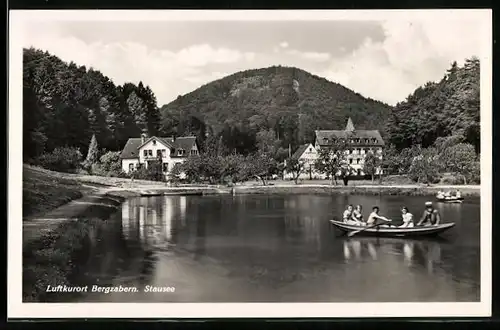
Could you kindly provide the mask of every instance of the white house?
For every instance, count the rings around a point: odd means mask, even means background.
[[[300,179],[318,179],[323,178],[326,176],[318,172],[314,169],[314,164],[318,158],[319,154],[317,149],[310,143],[300,146],[294,153],[291,158],[298,160],[304,164],[304,168],[299,176]],[[284,178],[289,179],[293,179],[293,174],[286,171],[284,173]]]
[[[141,138],[130,138],[127,142],[120,156],[122,160],[122,169],[125,173],[129,173],[143,166],[147,168],[148,162],[161,160],[162,164],[163,172],[166,176],[171,170],[175,164],[184,162],[190,155],[198,155],[199,151],[195,136],[177,137],[179,138],[167,137],[157,137],[155,136],[146,138],[144,134]]]

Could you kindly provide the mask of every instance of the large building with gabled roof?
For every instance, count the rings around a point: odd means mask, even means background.
[[[347,160],[354,171],[353,175],[364,176],[363,165],[365,156],[370,152],[372,152],[382,158],[382,152],[385,145],[383,138],[378,130],[357,130],[350,117],[344,130],[315,130],[315,147],[318,151],[322,148],[327,148],[340,142],[345,142],[347,145]]]

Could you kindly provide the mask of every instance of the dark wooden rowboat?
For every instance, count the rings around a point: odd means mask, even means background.
[[[429,236],[437,235],[455,226],[455,223],[445,223],[435,226],[423,226],[407,228],[402,228],[386,227],[378,226],[373,228],[369,228],[361,232],[357,235],[368,235],[386,237],[406,237]],[[330,220],[331,223],[338,229],[345,232],[359,231],[366,228],[366,227],[354,225],[350,225],[340,221]]]

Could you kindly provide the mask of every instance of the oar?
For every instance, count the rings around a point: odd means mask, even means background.
[[[370,229],[381,225],[384,223],[377,223],[379,224],[372,225],[359,230],[353,231],[348,233],[347,237],[351,237],[355,235],[368,229]],[[393,220],[391,220],[386,221],[389,222]]]

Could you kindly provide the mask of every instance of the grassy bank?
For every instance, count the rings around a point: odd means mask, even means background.
[[[62,223],[55,229],[40,237],[40,239],[31,241],[23,247],[23,302],[31,302],[50,301],[49,294],[45,291],[48,285],[54,286],[61,285],[71,286],[71,279],[78,273],[78,269],[77,265],[81,262],[90,243],[90,233],[103,222],[99,219],[80,219],[73,221],[69,221]]]
[[[67,203],[72,200],[81,198],[87,189],[80,183],[74,180],[61,178],[51,173],[46,173],[39,171],[35,168],[23,167],[23,217],[45,212]]]

